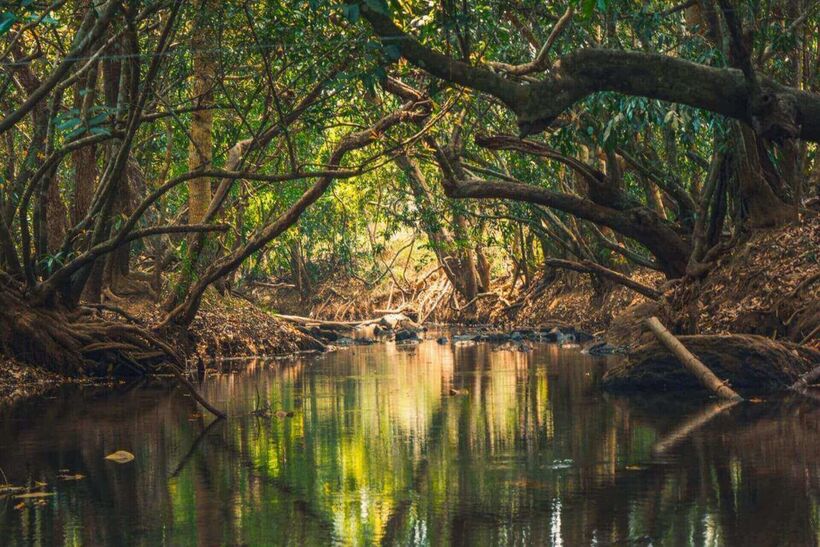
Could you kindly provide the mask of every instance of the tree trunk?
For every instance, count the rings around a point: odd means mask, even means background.
[[[213,54],[209,51],[215,42],[213,30],[214,26],[213,11],[217,4],[214,0],[197,0],[196,5],[197,13],[195,19],[191,43],[193,54],[193,88],[195,104],[202,109],[192,112],[188,166],[191,172],[201,167],[210,165],[212,158],[212,134],[213,114],[210,108],[213,104],[216,66]],[[199,223],[204,219],[211,202],[211,180],[207,176],[189,180],[188,187],[189,194],[188,201],[189,209],[188,220],[190,224]]]

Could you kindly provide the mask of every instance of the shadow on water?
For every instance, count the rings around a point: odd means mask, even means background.
[[[553,345],[538,345],[532,352],[498,351],[488,344],[441,346],[428,340],[416,346],[383,344],[284,363],[251,362],[246,372],[209,377],[200,386],[206,398],[229,410],[230,420],[211,422],[183,392],[164,384],[147,384],[110,391],[67,387],[52,398],[30,401],[0,414],[0,468],[14,484],[46,483],[53,495],[38,504],[0,498],[0,544],[60,544],[214,545],[225,544],[438,544],[818,545],[820,526],[819,404],[799,399],[725,405],[670,396],[628,400],[604,395],[596,387],[606,363]],[[122,466],[104,459],[105,454],[122,449],[133,452],[137,459]],[[83,480],[60,481],[59,473],[84,474]],[[252,414],[263,402],[272,412]]]

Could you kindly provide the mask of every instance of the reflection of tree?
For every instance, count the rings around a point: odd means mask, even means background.
[[[548,346],[529,353],[491,350],[485,345],[451,348],[430,343],[399,351],[392,346],[356,349],[308,364],[298,361],[270,370],[262,363],[243,375],[227,375],[202,386],[208,398],[231,408],[232,419],[206,429],[191,400],[177,391],[148,387],[116,398],[70,395],[43,406],[23,408],[0,421],[0,466],[12,477],[45,478],[54,486],[53,472],[64,467],[89,476],[78,484],[58,484],[53,504],[0,518],[0,533],[12,545],[72,536],[80,543],[255,543],[312,544],[329,542],[403,544],[419,541],[431,544],[553,543],[560,539],[567,545],[648,540],[661,544],[699,543],[762,544],[777,537],[798,544],[816,544],[820,467],[814,455],[820,443],[816,410],[808,400],[711,408],[669,402],[604,399],[595,388],[600,363]],[[259,392],[263,404],[295,412],[292,418],[249,416]],[[122,468],[101,459],[105,452],[121,448],[134,450],[137,460]],[[449,395],[451,387],[468,394]]]

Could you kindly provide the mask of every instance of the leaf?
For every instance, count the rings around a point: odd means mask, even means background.
[[[342,8],[343,13],[344,17],[352,23],[356,23],[360,16],[360,7],[356,4],[345,4]]]
[[[393,61],[398,60],[401,56],[401,51],[399,47],[394,44],[387,45],[383,47],[385,56],[388,60]]]
[[[365,4],[372,10],[383,15],[389,15],[389,8],[384,0],[365,0]]]
[[[13,13],[7,12],[0,15],[0,37],[4,34],[9,30],[16,20],[16,17]]]
[[[78,118],[68,118],[55,126],[60,130],[64,130],[73,128],[81,124],[81,120]]]
[[[92,126],[96,126],[102,124],[108,120],[108,113],[102,113],[93,117],[88,120],[88,125]]]
[[[129,462],[135,459],[134,455],[127,451],[123,450],[119,450],[115,452],[106,456],[105,459],[112,461],[119,464],[124,464]]]

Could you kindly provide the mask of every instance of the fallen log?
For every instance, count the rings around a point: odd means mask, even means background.
[[[644,321],[644,325],[648,326],[662,344],[679,359],[686,369],[690,371],[705,387],[721,398],[732,400],[742,400],[741,396],[728,386],[726,381],[722,381],[678,340],[672,333],[668,331],[656,317],[652,316]]]
[[[545,261],[546,265],[557,268],[567,269],[583,273],[596,274],[622,285],[651,299],[658,300],[661,296],[660,292],[652,288],[635,281],[624,275],[588,260],[584,260],[580,262],[552,258]]]

